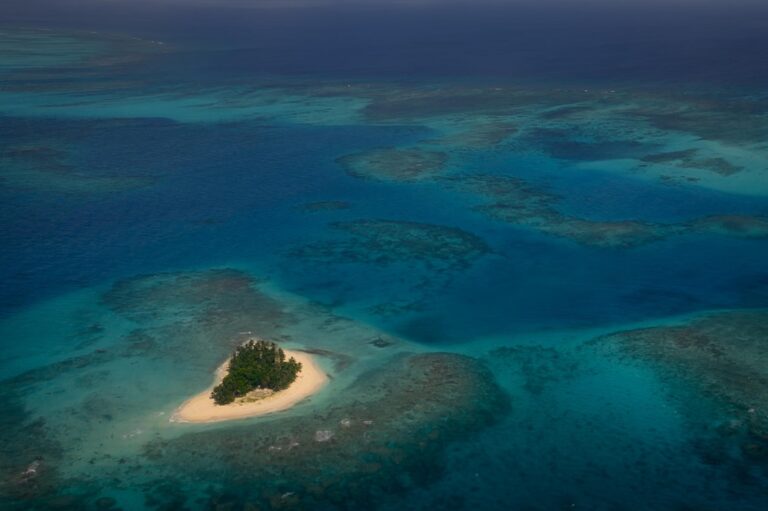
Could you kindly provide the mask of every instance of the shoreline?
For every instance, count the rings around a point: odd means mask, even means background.
[[[287,358],[293,357],[303,365],[296,379],[288,388],[258,400],[250,402],[235,402],[225,405],[216,405],[210,395],[213,388],[221,382],[226,375],[229,363],[229,358],[215,370],[214,382],[204,391],[188,399],[175,410],[169,421],[177,423],[207,423],[249,418],[282,411],[292,407],[320,390],[328,381],[328,376],[316,363],[312,355],[303,351],[283,349]]]

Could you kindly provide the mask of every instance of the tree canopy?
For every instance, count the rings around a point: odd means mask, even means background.
[[[287,360],[284,351],[273,342],[260,340],[256,341],[252,340],[237,348],[229,364],[228,373],[219,385],[213,389],[211,396],[215,403],[219,405],[227,404],[257,388],[266,389],[277,391],[287,388],[296,378],[302,367],[301,363],[296,361],[293,357]]]

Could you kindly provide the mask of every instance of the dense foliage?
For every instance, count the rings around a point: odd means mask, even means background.
[[[292,357],[287,360],[284,351],[278,347],[275,343],[261,340],[257,341],[252,340],[242,346],[238,347],[230,362],[227,375],[220,384],[213,389],[211,396],[217,405],[227,404],[255,389],[259,388],[277,391],[287,388],[296,378],[301,369],[302,365]]]

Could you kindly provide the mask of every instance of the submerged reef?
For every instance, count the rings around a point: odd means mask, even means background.
[[[765,196],[765,170],[768,158],[764,142],[768,133],[768,115],[762,98],[751,96],[722,97],[722,93],[642,91],[628,89],[610,90],[553,89],[524,87],[404,86],[377,84],[359,84],[353,87],[326,86],[310,93],[320,97],[352,96],[366,101],[361,113],[368,122],[422,123],[443,135],[423,141],[452,156],[460,149],[493,150],[502,142],[511,155],[539,154],[577,167],[582,171],[597,169],[613,172],[630,171],[635,175],[666,184],[696,185],[731,192]]]
[[[539,148],[556,159],[575,161],[591,161],[638,158],[644,154],[657,148],[656,144],[640,142],[636,140],[617,138],[613,133],[597,133],[598,140],[594,140],[595,134],[586,132],[582,123],[577,123],[575,127],[565,128],[533,128],[528,130],[523,138],[526,145]]]
[[[438,138],[433,142],[442,146],[475,149],[490,149],[502,143],[510,137],[518,133],[519,129],[516,124],[503,120],[496,119],[483,122],[466,128],[462,128],[461,131]]]
[[[429,294],[450,284],[455,276],[492,251],[482,238],[459,228],[418,222],[372,219],[356,220],[330,223],[331,231],[339,235],[301,245],[290,250],[288,254],[291,259],[301,261],[301,267],[310,269],[313,275],[323,275],[326,282],[320,284],[328,287],[327,283],[344,293],[339,284],[350,277],[343,265],[370,265],[376,268],[376,272],[366,272],[366,277],[380,291],[375,295],[369,295],[361,299],[374,298],[378,301],[368,304],[368,311],[379,316],[392,316],[421,311]],[[404,271],[410,276],[407,282],[411,291],[405,296],[399,288],[388,294],[391,282],[402,282]]]
[[[18,385],[4,381],[0,386],[0,402],[3,412],[0,416],[0,427],[3,431],[0,440],[0,509],[22,504],[31,498],[52,492],[59,480],[55,465],[61,460],[62,448],[49,430],[44,419],[33,415],[23,406]]]
[[[420,148],[382,148],[345,156],[337,160],[344,167],[349,174],[355,177],[392,181],[416,181],[430,178],[440,173],[447,161],[447,155],[442,152],[427,150]]]
[[[556,236],[568,238],[583,244],[601,247],[616,247],[625,248],[637,246],[661,239],[668,234],[662,227],[654,224],[637,221],[607,221],[585,220],[564,215],[554,207],[559,198],[555,195],[532,186],[520,179],[505,176],[487,175],[461,175],[443,178],[442,182],[452,188],[474,193],[490,200],[490,203],[477,206],[476,210],[493,218],[508,223],[531,228]]]
[[[351,208],[351,204],[345,201],[333,200],[328,201],[321,201],[306,203],[301,206],[301,210],[308,213],[329,212],[333,211],[346,210]]]
[[[765,310],[713,313],[679,324],[626,331],[602,337],[591,342],[588,346],[621,359],[646,364],[656,370],[670,395],[685,414],[690,425],[700,433],[695,448],[707,463],[729,466],[741,472],[743,478],[768,477],[768,344],[768,314]],[[695,407],[703,401],[711,404],[709,412],[705,414]],[[750,467],[763,474],[743,472]]]
[[[52,195],[77,195],[89,200],[93,195],[131,191],[156,185],[165,172],[157,162],[161,157],[158,153],[162,144],[156,136],[150,137],[157,145],[145,138],[148,132],[169,134],[169,130],[181,129],[181,127],[160,119],[70,119],[63,115],[50,118],[6,116],[0,124],[0,192],[7,188],[11,193],[26,192],[44,192]],[[181,159],[189,162],[188,151],[183,151]],[[110,145],[117,140],[132,142]]]
[[[768,137],[768,109],[763,98],[751,96],[727,96],[711,94],[677,94],[647,93],[639,97],[642,101],[634,106],[626,108],[623,113],[631,117],[644,120],[659,130],[685,132],[705,140],[748,146],[755,144],[763,144]]]
[[[332,236],[292,248],[287,253],[290,259],[301,263],[291,265],[292,271],[298,266],[306,269],[312,279],[322,275],[317,288],[342,294],[347,291],[342,283],[349,279],[349,271],[364,271],[370,285],[377,287],[378,293],[361,296],[362,301],[374,298],[366,304],[368,312],[380,316],[395,316],[422,311],[429,295],[450,285],[455,277],[486,255],[491,253],[491,249],[482,238],[460,228],[416,222],[375,219],[360,219],[351,221],[333,222],[329,224]],[[401,288],[392,288],[392,283],[405,283],[410,291],[404,294]],[[375,267],[376,271],[371,272],[361,267],[353,269],[346,265],[362,265]],[[404,273],[409,275],[408,280],[403,280]]]
[[[47,144],[43,141],[39,141],[35,144],[28,144],[5,146],[0,149],[0,187],[39,190],[62,193],[98,193],[123,191],[148,186],[153,182],[150,178],[139,176],[124,176],[104,175],[87,168],[77,165],[72,157],[73,149],[61,144],[53,145]]]
[[[710,171],[723,176],[729,176],[737,173],[743,169],[743,167],[735,165],[720,157],[712,157],[706,158],[696,157],[699,152],[696,148],[685,150],[651,154],[645,156],[639,159],[645,163],[653,163],[672,164],[682,169],[702,169]]]
[[[533,345],[518,345],[514,346],[503,346],[492,350],[484,357],[491,368],[495,370],[499,369],[522,379],[522,388],[533,396],[538,396],[551,387],[563,381],[570,380],[583,371],[582,365],[577,357],[569,351],[552,347]],[[514,369],[510,373],[510,367]]]
[[[325,91],[329,94],[354,94],[367,98],[368,102],[362,112],[368,120],[377,122],[386,121],[405,121],[435,117],[452,116],[471,113],[492,116],[511,115],[519,112],[523,108],[552,106],[573,101],[574,96],[578,97],[575,91],[560,91],[511,87],[471,87],[457,86],[378,87],[374,86],[361,86],[353,90]],[[579,99],[584,100],[583,94]]]
[[[472,114],[500,118],[532,114],[537,126],[557,130],[572,128],[585,129],[584,119],[603,121],[607,119],[617,121],[616,130],[610,130],[610,123],[599,122],[590,127],[605,141],[620,140],[624,144],[608,146],[614,148],[607,157],[626,154],[642,147],[637,138],[616,135],[648,135],[654,132],[673,132],[685,133],[700,139],[744,146],[763,143],[768,137],[768,111],[762,98],[748,95],[723,97],[722,93],[692,92],[635,91],[630,89],[591,90],[559,88],[555,89],[507,86],[501,87],[433,86],[409,87],[362,85],[354,88],[329,88],[314,93],[330,95],[351,95],[365,98],[368,102],[362,113],[371,121],[403,121]]]
[[[768,218],[762,217],[739,215],[718,215],[698,219],[690,223],[690,229],[695,232],[708,232],[743,238],[763,239],[768,238]]]
[[[362,263],[383,266],[398,262],[418,262],[435,269],[465,268],[476,259],[489,252],[489,248],[482,239],[459,228],[415,222],[371,219],[363,219],[354,221],[330,223],[331,228],[346,235],[347,239],[334,239],[327,241],[311,243],[293,251],[292,256],[327,263]]]
[[[102,302],[111,309],[136,321],[149,323],[155,320],[187,318],[201,327],[231,324],[235,329],[238,322],[243,326],[258,323],[263,326],[267,324],[276,325],[288,319],[281,304],[258,290],[257,281],[247,274],[234,269],[215,269],[196,272],[162,273],[135,277],[118,281],[102,296]]]
[[[352,509],[384,500],[389,496],[440,477],[440,454],[451,441],[483,428],[497,420],[508,407],[507,399],[483,365],[471,358],[450,354],[399,355],[383,366],[365,374],[338,395],[327,409],[305,417],[288,417],[258,424],[183,435],[175,439],[151,441],[145,448],[146,461],[173,478],[207,481],[213,488],[226,482],[229,492],[221,496],[214,490],[210,498],[212,505],[229,500],[233,506],[253,505],[260,509]],[[237,487],[242,493],[234,495],[232,489]]]
[[[0,38],[3,42],[0,54],[3,67],[0,71],[3,80],[5,92],[56,91],[75,90],[81,92],[91,92],[107,90],[121,90],[138,87],[139,83],[125,80],[124,76],[114,72],[118,68],[144,60],[165,51],[163,43],[134,37],[120,36],[94,32],[17,28],[0,29]]]
[[[768,238],[768,218],[740,215],[712,216],[674,224],[653,223],[636,220],[610,221],[583,219],[563,214],[557,208],[558,196],[515,177],[483,174],[468,174],[440,178],[440,182],[453,189],[478,195],[488,200],[487,204],[476,205],[475,210],[492,218],[511,224],[534,229],[549,234],[570,239],[582,244],[605,248],[629,248],[643,245],[675,235],[705,233],[720,234],[734,237],[760,239]]]
[[[474,208],[491,218],[591,246],[606,248],[632,248],[684,234],[718,234],[747,238],[766,238],[766,218],[743,215],[718,215],[714,210],[710,216],[673,223],[658,223],[637,218],[615,219],[583,218],[566,213],[559,205],[561,198],[540,186],[524,181],[505,169],[499,174],[456,174],[453,168],[468,167],[478,151],[491,152],[500,144],[512,155],[541,155],[586,173],[593,169],[611,172],[628,172],[670,185],[679,183],[754,195],[763,194],[763,169],[759,162],[768,162],[768,152],[751,136],[737,143],[731,136],[704,135],[687,124],[663,127],[654,116],[676,112],[695,117],[732,118],[747,115],[751,127],[760,132],[767,127],[765,111],[753,105],[755,99],[743,98],[731,112],[724,102],[709,100],[706,96],[668,95],[634,91],[549,90],[508,87],[407,87],[360,84],[344,90],[328,86],[317,95],[348,95],[363,98],[368,102],[362,112],[371,122],[419,122],[442,134],[413,145],[370,150],[342,157],[338,161],[352,176],[405,183],[415,182],[447,186],[457,192],[482,196],[489,201]]]

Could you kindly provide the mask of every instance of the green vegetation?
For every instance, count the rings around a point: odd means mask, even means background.
[[[227,375],[220,384],[213,389],[211,396],[217,405],[227,404],[257,388],[266,389],[277,391],[287,388],[296,378],[303,365],[292,357],[287,360],[284,351],[278,347],[275,343],[261,340],[257,341],[252,340],[237,348],[230,362]]]

